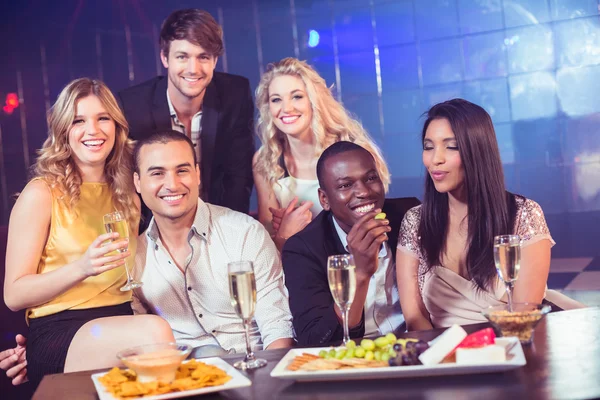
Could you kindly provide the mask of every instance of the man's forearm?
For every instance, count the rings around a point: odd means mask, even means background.
[[[271,343],[264,349],[269,350],[281,348],[289,348],[293,347],[295,343],[293,338],[280,338],[282,339],[277,339]]]

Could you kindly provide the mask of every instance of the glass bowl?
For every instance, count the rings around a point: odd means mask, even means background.
[[[483,314],[498,331],[500,331],[501,335],[506,337],[511,336],[518,337],[521,343],[527,344],[532,342],[534,329],[539,322],[552,308],[548,305],[532,303],[513,303],[511,312],[508,305],[491,306],[483,311]]]
[[[168,383],[174,380],[178,368],[191,352],[191,346],[189,345],[174,343],[159,343],[134,347],[123,350],[117,353],[117,358],[127,367],[136,372],[138,381],[142,382],[146,382],[158,380]]]

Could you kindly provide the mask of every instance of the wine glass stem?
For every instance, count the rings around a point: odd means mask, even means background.
[[[254,360],[254,355],[251,349],[250,343],[249,332],[249,323],[250,322],[245,319],[243,321],[245,331],[246,351],[246,355],[245,360],[246,362]]]
[[[127,284],[128,284],[132,281],[128,265],[128,262],[126,258],[125,263],[125,265],[124,263],[127,279]]]
[[[349,337],[348,316],[348,309],[349,308],[345,307],[340,311],[342,312],[343,330],[344,334],[343,335],[343,344],[346,345],[350,339]]]
[[[508,282],[507,284],[506,282],[506,288],[508,301],[509,311],[512,312],[513,310],[513,303],[512,294],[513,286],[512,282]]]

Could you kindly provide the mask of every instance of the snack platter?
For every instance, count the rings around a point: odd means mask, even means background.
[[[251,385],[251,381],[232,366],[220,358],[215,357],[211,358],[205,358],[197,360],[202,363],[215,366],[219,368],[232,378],[225,383],[215,386],[210,386],[197,389],[177,391],[163,394],[140,397],[121,397],[127,399],[137,399],[141,398],[145,400],[154,400],[171,399],[192,396],[244,387]],[[91,376],[100,400],[117,400],[118,398],[113,396],[104,386],[99,379],[108,373],[107,372],[98,373]]]
[[[504,338],[496,338],[496,344],[509,349],[506,361],[468,364],[444,363],[429,366],[421,365],[383,366],[379,363],[373,363],[370,368],[360,364],[353,367],[343,369],[306,371],[301,369],[293,370],[287,369],[297,357],[305,354],[318,355],[322,350],[329,351],[331,347],[315,348],[292,349],[284,356],[271,372],[271,377],[301,381],[325,381],[371,379],[400,378],[451,375],[472,374],[499,372],[515,369],[526,365],[526,360],[520,343],[517,337],[506,337]]]

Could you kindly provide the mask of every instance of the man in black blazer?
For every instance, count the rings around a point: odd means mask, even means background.
[[[342,340],[343,334],[340,311],[335,304],[328,285],[327,268],[327,259],[329,255],[352,253],[356,267],[357,287],[355,297],[348,315],[350,331],[350,337],[361,337],[367,334],[384,334],[398,329],[404,322],[399,305],[394,265],[397,240],[401,222],[406,211],[420,203],[416,198],[393,199],[385,200],[385,191],[376,169],[375,161],[368,151],[351,142],[337,142],[324,151],[317,164],[317,175],[320,183],[319,198],[324,209],[305,229],[288,239],[282,251],[282,259],[295,331],[300,346],[323,345]],[[388,216],[384,219],[373,218],[382,210]]]
[[[254,110],[249,81],[243,77],[214,71],[218,58],[223,53],[222,30],[212,16],[204,11],[196,9],[176,10],[163,23],[160,35],[161,60],[168,73],[166,77],[160,76],[119,92],[117,96],[129,125],[131,138],[135,140],[146,137],[158,131],[175,130],[186,134],[194,142],[200,163],[201,175],[201,198],[209,203],[223,206],[248,214],[253,181],[251,164],[254,151],[253,132],[253,118]]]

